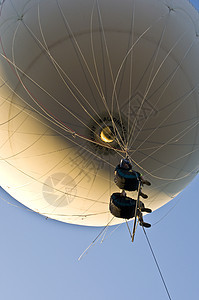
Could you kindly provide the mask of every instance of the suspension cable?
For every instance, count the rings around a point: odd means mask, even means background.
[[[113,216],[110,221],[107,223],[105,227],[103,227],[103,228],[100,232],[96,237],[84,251],[79,257],[78,260],[79,262],[86,253],[87,255],[87,253],[91,247],[95,245],[95,244],[102,235],[107,228],[113,220],[114,218]]]
[[[151,244],[145,230],[143,226],[142,227],[143,231],[145,235],[146,239],[150,249],[156,265],[162,281],[164,286],[169,299],[172,300],[172,298],[171,297],[167,286],[162,273],[159,265],[154,252],[152,248]]]

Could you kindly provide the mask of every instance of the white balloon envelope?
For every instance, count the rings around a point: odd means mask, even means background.
[[[153,210],[159,208],[177,195],[197,174],[199,167],[199,133],[198,129],[199,119],[199,14],[187,0],[164,1],[160,0],[33,0],[7,0],[1,2],[0,35],[0,79],[1,83],[0,96],[1,105],[0,136],[1,140],[0,151],[0,178],[2,187],[16,199],[34,211],[60,221],[83,225],[99,226],[107,224],[112,217],[109,211],[110,194],[119,191],[113,181],[115,165],[128,153],[134,164],[133,168],[140,171],[153,185],[142,190],[149,195],[144,204]],[[122,222],[115,218],[111,224]],[[136,198],[136,193],[128,194],[132,197]]]

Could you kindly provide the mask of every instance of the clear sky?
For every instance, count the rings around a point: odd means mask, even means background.
[[[101,244],[97,243],[79,263],[77,259],[83,251],[97,235],[102,230],[98,228],[75,226],[50,220],[21,208],[16,208],[1,200],[0,205],[0,229],[1,233],[0,262],[0,294],[2,300],[21,299],[33,300],[38,299],[100,299],[137,299],[142,300],[149,299],[158,300],[168,299],[158,273],[141,227],[137,229],[135,241],[132,245],[125,223],[121,226]],[[197,177],[179,196],[167,205],[144,218],[153,224],[160,220],[172,208],[169,214],[161,221],[147,230],[148,235],[168,286],[172,299],[198,299],[199,289],[198,281],[199,275],[199,264],[198,255],[199,251],[198,230],[198,199],[199,189]],[[0,195],[15,204],[17,203],[2,191]]]
[[[0,254],[0,299],[5,300],[26,300],[81,299],[104,300],[108,299],[159,300],[168,299],[141,227],[137,229],[135,241],[132,245],[125,223],[121,226],[110,236],[108,232],[103,244],[97,243],[82,260],[78,261],[79,256],[98,234],[102,229],[98,228],[75,226],[48,219],[27,210],[8,195],[0,189],[0,235],[1,239]],[[177,300],[198,299],[199,291],[199,263],[198,212],[199,176],[177,197],[167,205],[144,218],[153,225],[147,232],[172,298]],[[199,8],[199,0],[191,2]],[[8,204],[5,199],[20,208]],[[115,228],[111,226],[109,233]]]

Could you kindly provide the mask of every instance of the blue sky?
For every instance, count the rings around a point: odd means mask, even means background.
[[[58,299],[92,299],[97,300],[108,299],[161,300],[168,299],[145,238],[141,228],[137,229],[135,243],[132,244],[125,223],[121,226],[110,236],[101,244],[97,243],[79,263],[77,258],[99,233],[100,229],[96,228],[76,226],[51,220],[26,210],[1,189],[0,196],[14,204],[20,206],[20,209],[0,200],[0,235],[1,239],[0,254],[0,295],[2,300],[21,299],[33,300]],[[170,292],[172,299],[198,299],[199,289],[198,281],[199,271],[198,211],[199,177],[196,177],[192,183],[177,197],[167,205],[147,216],[145,220],[153,224],[158,223],[150,228],[147,232]],[[199,1],[192,1],[195,5],[199,8]]]
[[[17,208],[0,201],[0,212],[1,243],[0,252],[0,277],[1,287],[0,292],[2,299],[43,299],[124,299],[128,298],[141,300],[148,299],[168,299],[158,273],[141,227],[137,229],[135,243],[132,244],[125,224],[120,227],[101,244],[97,243],[79,263],[77,259],[82,252],[99,233],[99,228],[84,227],[65,224],[45,218],[22,208]],[[199,291],[198,281],[199,275],[199,266],[198,255],[199,251],[198,234],[198,212],[197,207],[199,189],[198,183],[197,177],[179,196],[167,205],[144,218],[153,224],[165,217],[162,221],[153,226],[147,232],[170,292],[172,299],[197,299]],[[2,191],[1,196],[16,203]],[[164,217],[171,208],[173,208],[168,215]]]
[[[193,4],[196,9],[199,10],[199,1],[197,0],[189,0],[189,2]]]

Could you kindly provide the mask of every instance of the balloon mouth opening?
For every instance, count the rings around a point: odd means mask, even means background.
[[[100,138],[102,142],[106,143],[110,143],[114,142],[115,138],[115,136],[113,132],[113,128],[111,126],[107,126],[103,128],[100,133]]]
[[[115,116],[111,117],[106,114],[104,114],[100,117],[96,116],[96,117],[92,119],[96,120],[94,122],[92,121],[89,126],[90,130],[89,136],[90,136],[91,143],[90,144],[93,149],[94,146],[95,151],[101,155],[112,154],[116,153],[113,151],[118,150],[116,151],[121,151],[121,145],[125,139],[126,137],[126,127],[124,121],[121,122],[119,116]]]

